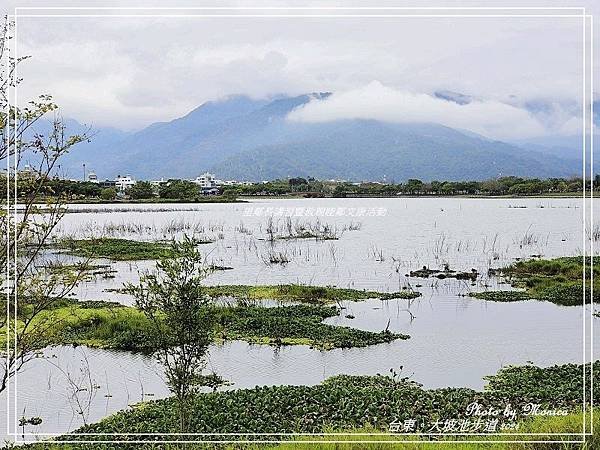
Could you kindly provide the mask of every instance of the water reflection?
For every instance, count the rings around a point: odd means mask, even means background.
[[[326,217],[319,219],[342,231],[336,240],[265,240],[267,218],[244,215],[244,204],[173,205],[137,205],[123,212],[108,204],[101,212],[82,212],[90,206],[76,205],[79,213],[65,215],[59,233],[89,236],[95,230],[115,229],[119,237],[142,239],[164,239],[190,229],[215,241],[202,247],[209,263],[235,268],[217,272],[207,281],[213,284],[263,284],[300,283],[392,291],[411,286],[424,294],[416,300],[343,302],[344,313],[325,322],[375,331],[386,329],[411,335],[410,339],[365,348],[321,351],[302,346],[275,348],[234,341],[210,348],[209,368],[235,384],[227,389],[274,384],[315,384],[334,374],[374,374],[404,367],[403,372],[428,387],[455,386],[483,387],[482,377],[496,372],[503,365],[530,362],[541,365],[582,361],[582,308],[568,308],[542,302],[495,303],[464,297],[470,290],[494,288],[498,280],[484,275],[473,286],[470,281],[407,278],[408,271],[427,265],[440,268],[444,263],[457,270],[477,269],[479,273],[534,254],[546,257],[581,254],[582,234],[579,199],[315,199],[307,200],[269,200],[252,204],[273,207],[382,207],[388,212],[384,217]],[[17,416],[40,417],[44,420],[38,427],[28,426],[28,431],[41,433],[69,431],[140,401],[168,395],[160,367],[150,358],[141,355],[84,348],[57,347],[48,349],[18,376]],[[114,279],[99,278],[80,287],[75,295],[82,299],[99,299],[131,303],[129,296],[105,291],[137,279],[137,271],[151,268],[151,261],[109,263],[118,271]],[[273,248],[289,256],[289,264],[266,265],[263,256]],[[88,389],[73,393],[81,382]],[[349,223],[361,222],[359,227],[350,230]],[[316,221],[306,216],[299,221]]]

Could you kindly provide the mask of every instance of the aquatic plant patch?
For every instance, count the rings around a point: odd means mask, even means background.
[[[428,436],[420,436],[416,434],[406,434],[390,435],[373,425],[369,425],[347,429],[338,429],[326,426],[321,432],[337,434],[333,435],[303,435],[289,436],[290,442],[267,444],[262,443],[237,445],[233,444],[223,444],[217,448],[232,450],[240,448],[247,450],[262,450],[267,448],[273,450],[365,450],[387,450],[392,447],[396,450],[410,450],[430,448],[445,450],[480,450],[484,448],[492,448],[496,450],[532,450],[540,447],[535,441],[570,441],[572,435],[580,434],[583,422],[591,418],[588,410],[587,417],[581,412],[572,412],[565,416],[541,416],[519,422],[516,430],[507,430],[497,435],[457,436],[438,436],[434,445]],[[58,442],[46,441],[42,443],[24,445],[23,448],[39,450],[64,450],[89,449],[91,444],[70,444]],[[94,441],[94,448],[105,450],[123,449],[140,450],[164,448],[155,443],[138,443],[102,444]],[[595,433],[586,437],[586,445],[563,443],[557,443],[550,447],[568,450],[594,450],[600,447],[600,435]],[[186,443],[184,448],[192,450],[214,448],[211,444],[194,443]],[[594,429],[600,428],[600,408],[594,408],[593,419]],[[529,441],[534,441],[530,443],[519,443],[514,441]],[[326,441],[346,441],[335,444]],[[469,441],[484,441],[484,443],[470,443]],[[416,444],[415,441],[422,441],[422,445]],[[122,436],[119,440],[125,440],[127,436]],[[520,434],[513,436],[516,431]],[[388,442],[394,440],[393,445]],[[264,440],[264,436],[259,437]]]
[[[475,281],[479,275],[476,269],[472,269],[469,271],[458,271],[452,270],[447,266],[442,269],[431,269],[424,265],[421,269],[410,271],[406,276],[422,278],[434,277],[439,279],[454,278],[458,280],[468,280]]]
[[[600,303],[600,288],[594,287],[592,292],[588,275],[584,284],[583,277],[584,268],[589,276],[590,269],[595,273],[600,274],[600,257],[586,258],[585,265],[582,257],[563,257],[549,260],[539,259],[519,261],[509,266],[493,271],[507,278],[513,286],[521,290],[515,291],[497,291],[475,292],[469,293],[471,297],[494,301],[517,301],[533,299],[543,301],[548,301],[559,305],[570,306],[582,305],[584,298],[586,303]]]
[[[54,248],[60,249],[68,254],[76,256],[92,258],[105,258],[113,260],[142,260],[167,258],[177,256],[173,252],[169,243],[163,242],[149,242],[115,238],[77,239],[68,238],[60,241],[54,244]]]
[[[326,318],[339,315],[340,311],[337,307],[306,305],[295,305],[272,308],[258,307],[238,307],[218,308],[217,313],[217,321],[219,325],[217,337],[230,340],[235,339],[241,339],[250,342],[273,345],[304,344],[322,349],[360,347],[389,342],[398,339],[409,339],[407,335],[393,333],[387,330],[376,332],[365,331],[348,327],[336,326],[320,323]]]
[[[252,343],[272,345],[306,345],[325,350],[336,348],[360,347],[391,342],[397,339],[409,339],[408,335],[393,333],[388,330],[374,332],[321,323],[326,318],[339,315],[340,309],[332,306],[312,305],[291,305],[278,307],[244,306],[223,307],[219,306],[213,308],[217,323],[214,336],[217,341],[230,340],[242,340]],[[74,300],[61,300],[58,304],[43,313],[36,319],[41,324],[53,324],[45,330],[44,339],[40,339],[40,348],[49,345],[67,344],[150,353],[156,349],[157,341],[146,316],[138,309],[115,303],[99,301],[81,302]],[[0,335],[0,343],[4,344],[5,333]]]
[[[333,303],[344,300],[357,301],[367,299],[378,298],[383,300],[396,299],[409,299],[419,297],[421,293],[411,290],[405,290],[393,293],[385,293],[373,291],[349,289],[326,286],[312,286],[296,284],[288,284],[286,285],[265,285],[261,286],[237,285],[206,286],[206,291],[209,296],[216,298],[230,298],[264,300],[276,300],[309,303]]]
[[[517,417],[522,420],[531,403],[546,411],[559,411],[561,415],[581,408],[583,382],[581,365],[568,364],[545,368],[530,366],[507,367],[495,375],[488,377],[488,384],[483,391],[461,388],[445,388],[426,390],[415,382],[395,376],[335,376],[316,386],[267,386],[197,395],[194,401],[191,420],[193,430],[198,433],[259,433],[321,432],[325,429],[347,430],[365,426],[386,432],[392,423],[413,420],[426,426],[441,420],[466,418],[474,402],[484,410],[504,409],[507,404],[520,413]],[[98,423],[81,428],[79,432],[147,432],[161,433],[178,431],[172,398],[139,404],[132,409],[115,414]],[[596,391],[600,378],[600,370],[595,363],[594,384]],[[508,419],[499,418],[500,423]]]
[[[503,302],[511,302],[529,300],[533,299],[526,292],[522,291],[486,291],[482,292],[473,292],[469,293],[469,297],[477,298],[490,301]]]

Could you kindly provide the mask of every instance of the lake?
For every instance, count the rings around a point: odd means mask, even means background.
[[[449,386],[484,387],[483,377],[506,365],[532,362],[539,366],[582,361],[582,320],[589,307],[563,307],[544,302],[493,303],[464,296],[470,291],[496,288],[501,280],[487,276],[488,269],[507,265],[519,258],[581,255],[588,234],[582,226],[583,201],[575,198],[562,199],[372,198],[368,199],[324,199],[254,200],[248,203],[200,204],[72,205],[56,231],[56,236],[107,236],[144,240],[168,239],[186,232],[213,242],[200,246],[208,263],[233,269],[214,272],[205,282],[212,284],[269,284],[300,283],[394,292],[408,286],[422,292],[422,297],[412,300],[343,302],[344,313],[325,322],[375,331],[386,329],[411,335],[410,339],[363,348],[321,351],[302,346],[276,348],[235,341],[211,347],[208,367],[233,383],[228,389],[274,384],[315,384],[335,374],[388,374],[391,368],[431,388]],[[134,403],[167,395],[160,366],[148,357],[131,353],[68,347],[48,348],[17,377],[17,416],[42,417],[42,424],[25,430],[44,437],[44,433],[62,433],[94,421]],[[75,298],[133,302],[129,296],[109,291],[138,278],[138,272],[151,269],[155,262],[109,262],[116,272],[114,278],[99,277],[76,288]],[[426,266],[439,269],[446,265],[459,271],[477,270],[481,275],[475,284],[465,280],[409,277],[408,272]],[[282,238],[304,230],[317,230],[334,239],[269,239],[271,233]],[[86,391],[74,392],[83,382],[90,386]],[[283,264],[271,262],[282,257],[289,262]]]

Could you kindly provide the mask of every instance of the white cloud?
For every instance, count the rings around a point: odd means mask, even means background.
[[[462,105],[421,93],[413,93],[388,87],[376,80],[361,88],[336,93],[324,100],[314,100],[295,110],[288,116],[288,120],[307,122],[323,122],[347,119],[372,119],[389,122],[402,123],[437,123],[451,127],[465,129],[496,139],[508,139],[529,137],[543,134],[547,131],[530,113],[523,109],[496,101],[475,100],[470,103]]]
[[[244,94],[255,98],[281,94],[295,95],[315,91],[358,92],[375,79],[395,91],[425,93],[447,89],[490,100],[479,107],[490,108],[494,101],[520,109],[530,100],[541,99],[563,104],[577,102],[581,92],[581,19],[447,18],[267,18],[31,18],[19,18],[19,53],[33,55],[19,70],[25,81],[19,88],[19,98],[26,99],[42,93],[52,93],[65,115],[100,126],[107,125],[132,129],[181,116],[206,101],[232,94]],[[517,112],[497,104],[493,111],[498,119],[505,117],[510,121],[504,128],[499,123],[487,132],[504,136],[513,129],[533,130],[530,118],[523,116],[524,124],[514,123]],[[557,121],[554,117],[538,118],[546,128],[551,123],[557,133],[564,120],[562,111]],[[279,7],[286,1],[277,1]]]

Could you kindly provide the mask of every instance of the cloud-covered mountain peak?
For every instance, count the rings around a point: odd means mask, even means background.
[[[385,115],[381,118],[349,114],[343,114],[330,120],[294,120],[289,118],[316,104],[340,109],[348,103],[358,111],[363,103],[352,103],[357,97],[331,104],[338,94],[319,92],[287,97],[283,96],[267,99],[254,99],[244,96],[232,96],[204,103],[184,116],[171,121],[153,125],[135,133],[125,135],[122,139],[107,146],[82,144],[69,155],[64,166],[79,175],[83,163],[95,169],[100,177],[112,178],[118,173],[127,173],[139,179],[158,178],[191,178],[206,170],[216,170],[218,177],[257,180],[279,177],[311,175],[317,177],[361,180],[378,179],[384,174],[390,179],[401,180],[408,178],[437,179],[480,179],[494,177],[501,173],[523,176],[555,176],[576,175],[580,164],[550,157],[499,141],[492,141],[437,121],[435,115],[422,113],[406,121],[387,120]],[[434,97],[395,95],[388,102],[430,102]],[[470,108],[447,100],[435,99],[434,102],[447,103],[456,108]],[[389,90],[381,89],[374,94],[389,94]]]

